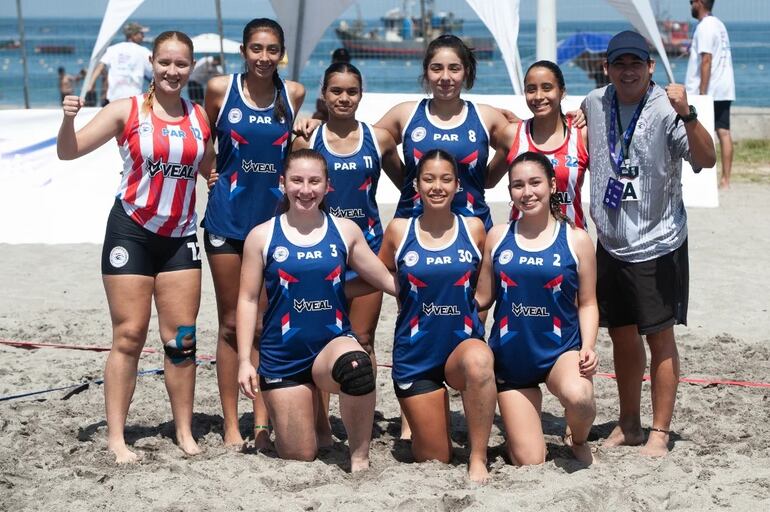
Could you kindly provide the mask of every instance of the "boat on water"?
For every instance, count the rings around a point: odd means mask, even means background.
[[[35,53],[44,54],[73,54],[75,51],[75,45],[39,45],[34,48]]]
[[[689,33],[690,23],[685,21],[681,21],[669,19],[659,19],[657,23],[666,53],[671,57],[679,57],[688,55],[691,41]]]
[[[20,41],[13,39],[9,39],[7,40],[0,40],[0,50],[16,49],[20,48]]]
[[[366,29],[359,10],[359,19],[351,25],[343,20],[335,30],[343,46],[355,58],[400,59],[420,59],[430,41],[443,34],[451,33],[459,35],[469,47],[473,48],[478,59],[492,59],[496,46],[493,37],[468,37],[461,35],[463,20],[455,17],[453,13],[439,12],[434,11],[434,0],[420,0],[420,16],[412,16],[408,13],[405,1],[402,8],[395,8],[389,11],[381,18],[382,26],[371,30]]]

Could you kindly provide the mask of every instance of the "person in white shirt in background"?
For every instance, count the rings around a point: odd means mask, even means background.
[[[105,67],[107,68],[107,78],[102,85],[102,106],[121,98],[136,96],[144,90],[145,79],[150,80],[152,76],[152,70],[150,62],[151,50],[141,45],[148,28],[134,22],[128,22],[123,29],[126,41],[110,46],[103,55],[95,69],[88,90],[92,90],[96,79],[103,74]]]
[[[730,105],[735,99],[735,86],[730,42],[725,24],[711,13],[715,0],[689,0],[692,16],[699,21],[692,38],[685,84],[688,94],[708,94],[714,98],[714,106],[715,126],[720,144],[721,152],[722,174],[720,182],[720,188],[729,188],[733,154],[733,145],[730,130]]]
[[[205,93],[205,86],[212,77],[224,74],[221,57],[217,55],[203,57],[198,60],[192,73],[188,85],[188,95],[190,100],[194,102],[202,105]]]

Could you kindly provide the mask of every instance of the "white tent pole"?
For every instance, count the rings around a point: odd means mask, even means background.
[[[22,11],[21,0],[16,0],[18,24],[18,28],[20,40],[20,46],[23,70],[23,89],[25,109],[30,109],[29,94],[29,87],[28,66],[27,59],[25,34]]]
[[[217,21],[217,27],[219,36],[220,50],[220,56],[222,69],[226,71],[224,47],[223,23],[222,19],[221,6],[221,0],[215,0],[216,13]]]
[[[536,56],[538,60],[547,60],[555,62],[557,53],[556,46],[557,39],[556,34],[557,23],[556,18],[556,0],[538,0],[537,16],[536,43]]]
[[[292,65],[291,80],[298,81],[301,69],[302,68],[300,50],[302,43],[302,38],[304,26],[306,0],[300,0],[299,2],[297,14],[297,24],[296,35],[294,45],[294,52],[292,58]]]

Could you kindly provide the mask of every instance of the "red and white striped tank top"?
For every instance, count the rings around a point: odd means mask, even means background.
[[[581,191],[585,175],[589,162],[588,153],[579,130],[573,126],[571,118],[567,117],[567,135],[562,145],[557,149],[550,151],[544,151],[536,147],[530,136],[532,119],[519,124],[516,137],[507,156],[507,162],[509,166],[516,157],[525,152],[531,151],[543,154],[551,160],[556,174],[557,190],[563,213],[573,220],[577,227],[586,228],[586,223],[581,201]],[[512,221],[518,218],[518,210],[513,208],[511,214]]]
[[[203,156],[210,133],[202,108],[182,98],[185,114],[180,122],[169,122],[160,119],[150,111],[145,113],[141,107],[145,97],[140,95],[132,98],[131,111],[123,133],[118,141],[120,153],[124,163],[121,182],[117,194],[127,214],[137,223],[147,229],[162,236],[175,237],[188,236],[195,233],[197,225],[197,216],[195,210],[195,187],[199,164]]]

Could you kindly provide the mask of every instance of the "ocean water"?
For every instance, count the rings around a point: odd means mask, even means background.
[[[73,75],[86,66],[102,19],[27,19],[25,23],[26,47],[28,59],[30,104],[34,107],[49,107],[59,105],[57,67],[64,66]],[[770,97],[767,93],[770,82],[770,22],[727,23],[731,41],[736,79],[737,106],[751,106],[770,107]],[[354,59],[365,78],[366,90],[376,92],[420,92],[421,60]],[[2,49],[4,41],[19,39],[16,18],[0,18],[0,108],[23,107],[23,75],[20,49]],[[303,69],[300,80],[308,90],[308,106],[316,95],[322,74],[328,64],[331,52],[340,45],[334,32],[336,24],[328,29]],[[479,62],[475,93],[511,94],[512,88],[503,63],[499,57]],[[150,27],[149,37],[170,29],[180,30],[192,36],[206,32],[216,32],[215,19],[183,20],[140,20],[142,24]],[[623,22],[559,22],[557,39],[562,40],[578,31],[590,31],[614,33],[631,27]],[[585,94],[594,87],[594,82],[578,66],[568,63],[562,66],[570,94]],[[535,60],[535,22],[525,21],[520,26],[519,49],[524,69]],[[226,19],[224,23],[224,37],[240,40],[244,20]],[[463,34],[473,36],[490,36],[485,26],[479,20],[465,20]],[[35,49],[42,45],[70,45],[75,47],[73,54],[50,54],[36,53]],[[676,81],[683,81],[687,65],[687,57],[671,59]],[[243,67],[239,55],[226,55],[227,72],[237,71]],[[662,65],[656,70],[655,79],[661,83],[668,83]],[[379,20],[366,20],[367,29],[379,27]]]

